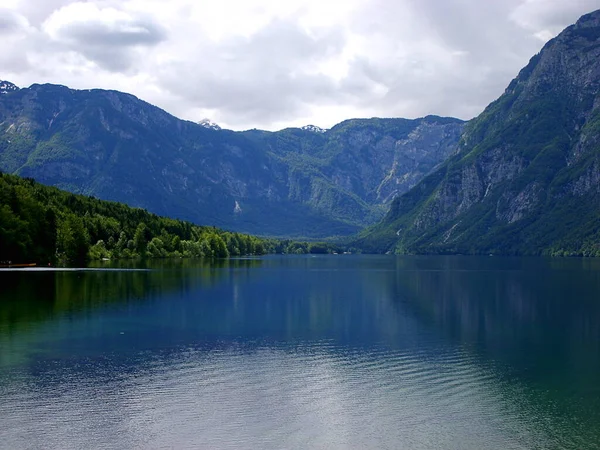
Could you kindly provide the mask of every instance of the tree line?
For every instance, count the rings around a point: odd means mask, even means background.
[[[184,221],[158,216],[145,210],[81,195],[74,194],[40,184],[29,178],[22,178],[0,172],[0,263],[75,264],[79,264],[91,259],[102,259],[188,257],[226,258],[232,256],[257,255],[273,253],[330,253],[337,250],[329,244],[301,243],[286,240],[266,239],[240,233],[224,231],[214,227],[200,226]]]

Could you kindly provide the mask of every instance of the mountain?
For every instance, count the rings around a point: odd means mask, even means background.
[[[209,120],[200,124],[181,120],[131,95],[109,90],[74,90],[61,85],[39,84],[20,89],[7,82],[0,82],[6,89],[0,97],[0,170],[74,192],[145,208],[154,213],[237,231],[263,235],[321,237],[351,234],[381,218],[394,196],[407,190],[454,152],[464,124],[461,120],[429,116],[421,119],[361,119],[346,121],[328,130],[311,127],[286,129],[278,132],[255,130],[237,132],[221,129]]]
[[[460,150],[408,192],[394,200],[388,213],[381,222],[363,233],[354,244],[372,252],[424,253],[600,255],[600,10],[584,16],[546,44],[510,84],[502,96],[487,107],[483,113],[466,126],[459,143]]]
[[[15,85],[14,84],[7,81],[1,81],[0,79],[0,95],[9,93],[14,92],[19,90],[19,88]]]
[[[360,228],[373,223],[383,216],[394,196],[406,191],[448,157],[456,148],[464,123],[458,119],[430,116],[417,120],[372,118],[347,120],[325,131],[311,127],[285,129],[274,133],[257,130],[252,130],[242,133],[259,147],[267,150],[270,156],[288,169],[288,197],[295,202],[309,205],[320,213],[342,218]]]
[[[310,131],[320,133],[325,133],[327,130],[314,125],[307,125],[300,128],[303,130]]]
[[[221,130],[222,128],[216,123],[207,118],[204,119],[198,122],[198,124],[206,128],[212,129],[215,130]]]

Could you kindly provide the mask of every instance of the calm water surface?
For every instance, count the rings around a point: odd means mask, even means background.
[[[437,449],[600,448],[600,260],[440,257],[341,256],[272,257],[207,264],[200,261],[160,262],[146,270],[32,271],[0,272],[0,447],[9,449],[154,448],[256,449],[261,448],[373,448]]]

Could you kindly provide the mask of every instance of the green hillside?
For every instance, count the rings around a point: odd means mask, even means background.
[[[141,209],[71,193],[42,185],[32,180],[0,173],[0,264],[15,263],[35,263],[44,265],[58,263],[82,263],[89,259],[109,258],[113,259],[128,258],[200,257],[219,258],[242,255],[259,255],[269,252],[328,252],[330,247],[320,245],[263,239],[248,235],[195,225],[191,223],[158,216]]]
[[[131,95],[107,90],[74,90],[64,86],[35,84],[22,89],[3,81],[10,89],[0,93],[0,170],[73,192],[140,207],[161,215],[263,236],[319,238],[352,234],[377,221],[383,216],[394,196],[407,190],[448,157],[455,147],[464,124],[459,120],[431,116],[420,119],[356,119],[343,122],[327,131],[314,127],[292,128],[274,132],[255,130],[235,132],[181,120]]]
[[[546,45],[510,84],[503,95],[466,126],[459,145],[460,151],[406,194],[397,198],[382,222],[364,232],[354,244],[372,252],[495,254],[600,256],[600,10],[585,16]]]

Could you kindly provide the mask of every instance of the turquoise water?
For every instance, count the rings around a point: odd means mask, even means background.
[[[103,266],[101,271],[0,271],[0,448],[394,448],[421,449],[600,448],[600,260],[518,258],[339,256],[271,257],[218,262],[166,261],[140,267]]]

